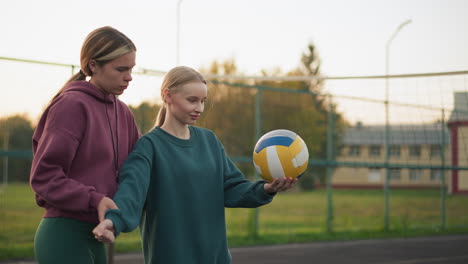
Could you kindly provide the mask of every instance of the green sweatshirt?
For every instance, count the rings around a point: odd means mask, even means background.
[[[137,143],[133,151],[128,157],[121,170],[119,187],[114,199],[120,210],[108,210],[105,217],[112,220],[117,234],[132,231],[139,225],[142,238],[145,263],[196,264],[218,264],[231,263],[231,257],[228,249],[224,207],[257,207],[271,202],[273,197],[264,191],[264,181],[249,182],[226,154],[223,146],[211,130],[190,126],[190,139],[184,140],[173,136],[158,127],[141,138]]]

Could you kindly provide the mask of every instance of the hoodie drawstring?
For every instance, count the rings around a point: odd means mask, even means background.
[[[116,175],[116,179],[118,183],[119,172],[118,163],[119,159],[119,155],[118,142],[119,142],[118,135],[118,121],[117,108],[116,104],[117,104],[116,100],[115,95],[113,96],[114,100],[114,104],[115,122],[116,126],[115,130],[116,142],[114,140],[114,135],[106,104],[104,104],[105,108],[106,115],[110,132],[111,134],[111,138],[113,150],[114,160],[114,167]]]

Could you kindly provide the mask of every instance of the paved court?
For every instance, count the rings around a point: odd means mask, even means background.
[[[350,241],[328,242],[319,242],[303,244],[296,244],[269,246],[262,246],[239,248],[235,248],[231,249],[234,264],[318,264],[421,264],[468,264],[468,235],[455,235],[453,236],[425,237],[420,238],[367,240]],[[143,259],[141,254],[122,254],[115,257],[115,264],[132,264],[143,263]],[[4,262],[2,264],[34,264],[34,262]]]
[[[353,264],[418,264],[435,263],[439,264],[443,263],[458,264],[468,264],[468,236],[446,236],[442,237],[421,238],[401,239],[369,240],[299,244],[265,247],[240,248],[232,250],[233,260],[233,264],[240,263],[246,264],[261,263],[277,264],[281,263],[308,264],[336,264],[340,263]]]

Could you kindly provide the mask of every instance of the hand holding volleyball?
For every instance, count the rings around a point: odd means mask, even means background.
[[[307,168],[309,157],[307,146],[300,136],[290,130],[280,129],[271,131],[263,135],[257,142],[253,154],[253,160],[256,170],[262,178],[269,182],[273,182],[274,178],[300,178]]]

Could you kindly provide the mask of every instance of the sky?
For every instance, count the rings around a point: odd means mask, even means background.
[[[178,0],[137,0],[129,1],[87,0],[73,1],[51,0],[17,0],[1,2],[0,7],[0,57],[6,57],[71,64],[79,64],[79,52],[84,39],[89,32],[98,27],[110,25],[120,30],[133,40],[137,47],[137,70],[144,68],[166,71],[177,65],[177,54],[179,54],[179,64],[197,68],[206,67],[214,60],[234,59],[241,73],[248,75],[259,75],[262,69],[267,70],[279,69],[286,73],[299,65],[300,57],[309,43],[313,43],[317,48],[321,61],[321,72],[327,76],[354,76],[385,75],[386,45],[390,37],[399,25],[408,19],[412,21],[399,32],[389,46],[389,74],[398,74],[459,71],[468,71],[468,1],[460,0],[329,0],[325,1],[307,0],[182,0],[178,9]],[[2,80],[0,106],[0,117],[18,112],[27,113],[32,118],[37,118],[44,106],[70,75],[70,69],[36,65],[0,60],[0,76]],[[137,76],[122,98],[128,104],[137,104],[144,100],[156,100],[159,92],[160,79]],[[180,27],[177,31],[177,10],[180,11]],[[466,88],[466,82],[463,78],[460,90]],[[349,94],[356,94],[356,89],[347,89]],[[179,35],[179,49],[176,43]]]

